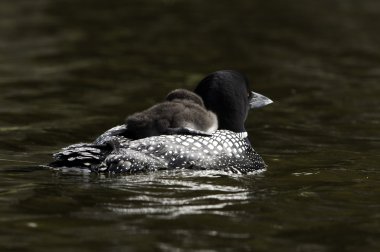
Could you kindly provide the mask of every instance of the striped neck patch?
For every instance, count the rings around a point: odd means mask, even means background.
[[[236,133],[240,139],[244,139],[248,137],[248,133],[246,132],[239,132],[237,133]]]

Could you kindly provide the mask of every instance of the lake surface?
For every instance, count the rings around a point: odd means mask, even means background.
[[[376,0],[303,0],[242,0],[238,1],[164,0],[83,0],[0,1],[0,251],[280,251],[380,251],[380,33],[380,2]],[[169,90],[180,87],[192,89],[203,76],[216,70],[233,68],[243,71],[251,78],[253,90],[271,97],[276,103],[261,110],[251,112],[246,125],[255,148],[264,158],[269,166],[264,173],[240,176],[217,172],[173,171],[127,176],[109,176],[74,172],[54,171],[38,166],[50,162],[52,153],[69,144],[90,141],[107,129],[122,122],[126,115],[146,108],[163,99]]]

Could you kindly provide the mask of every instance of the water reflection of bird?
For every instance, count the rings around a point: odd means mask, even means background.
[[[86,168],[96,172],[132,173],[165,169],[208,169],[229,171],[237,173],[245,173],[265,168],[266,166],[260,155],[255,152],[250,143],[244,125],[249,109],[262,107],[273,102],[265,96],[249,91],[249,83],[246,77],[237,71],[229,70],[222,70],[208,75],[199,83],[194,92],[202,98],[206,108],[216,114],[219,123],[218,128],[211,136],[182,134],[154,136],[135,140],[126,138],[124,135],[128,127],[127,125],[117,126],[105,132],[92,143],[71,145],[54,154],[55,161],[50,165],[56,167],[71,167]]]

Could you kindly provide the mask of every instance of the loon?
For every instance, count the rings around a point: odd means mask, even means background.
[[[123,135],[128,138],[133,140],[154,136],[172,134],[209,135],[217,130],[218,126],[217,116],[213,112],[206,110],[202,98],[193,92],[183,89],[176,89],[168,94],[165,102],[159,103],[146,110],[134,114],[128,117],[125,122],[127,129]]]
[[[266,168],[266,164],[259,154],[252,148],[244,124],[250,109],[254,109],[268,105],[273,102],[269,98],[249,90],[249,82],[246,76],[234,70],[223,70],[208,74],[197,86],[194,92],[202,98],[206,108],[216,114],[218,121],[218,129],[210,135],[195,135],[187,134],[161,135],[138,139],[129,139],[123,135],[128,129],[128,125],[122,125],[112,128],[101,135],[92,143],[82,143],[71,145],[54,154],[55,161],[49,165],[58,168],[72,167],[88,169],[94,172],[123,173],[134,173],[161,170],[176,169],[190,169],[219,170],[243,174]]]

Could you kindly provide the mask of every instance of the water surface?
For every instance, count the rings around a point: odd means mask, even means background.
[[[183,0],[77,1],[72,0],[0,1],[0,251],[192,251],[378,251],[380,247],[379,131],[380,63],[380,3],[375,0],[284,1],[264,0],[217,1]],[[105,130],[122,122],[126,115],[145,108],[161,100],[169,90],[180,87],[192,89],[206,73],[227,68],[239,69],[250,77],[253,89],[270,97],[276,102],[270,107],[251,113],[246,125],[255,148],[270,165],[265,173],[239,176],[217,172],[171,171],[131,176],[108,176],[84,173],[54,171],[38,166],[51,161],[51,153],[72,143],[90,141]]]

